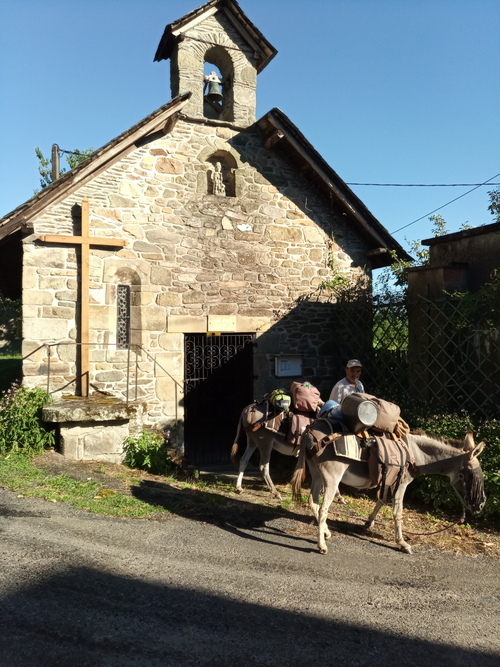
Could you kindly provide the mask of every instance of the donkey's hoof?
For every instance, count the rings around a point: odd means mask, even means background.
[[[239,494],[243,493],[241,492],[243,491],[241,487],[237,487],[236,489],[235,487],[235,493]]]
[[[328,552],[328,550],[326,546],[323,548],[319,547],[319,553],[323,555],[326,555]]]
[[[367,520],[364,525],[366,530],[369,531],[371,530],[373,526],[373,522]]]
[[[412,554],[412,550],[411,546],[405,543],[406,544],[400,544],[400,549],[403,553]]]
[[[348,503],[347,502],[343,497],[344,496],[339,495],[337,498],[337,502],[344,505]]]

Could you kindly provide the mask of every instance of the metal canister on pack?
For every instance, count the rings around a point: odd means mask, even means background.
[[[341,405],[341,409],[344,420],[349,429],[355,434],[368,429],[376,423],[378,416],[378,411],[375,404],[356,393],[352,393],[344,398]]]

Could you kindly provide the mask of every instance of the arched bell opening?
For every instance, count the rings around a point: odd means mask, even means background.
[[[225,49],[219,45],[206,50],[204,61],[203,94],[203,111],[205,118],[229,121],[234,121],[234,94],[233,90],[234,72],[234,67],[231,58]]]
[[[230,153],[221,150],[212,154],[207,160],[207,194],[223,197],[236,197],[235,186],[235,171],[237,167],[236,161]]]

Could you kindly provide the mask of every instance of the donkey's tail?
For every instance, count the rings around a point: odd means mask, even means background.
[[[242,424],[243,414],[239,417],[237,432],[232,446],[230,455],[230,459],[233,464],[238,465],[242,455],[242,448],[245,440],[244,435],[243,428]]]
[[[297,504],[302,504],[302,499],[301,488],[306,476],[306,460],[305,451],[306,449],[304,443],[302,442],[297,463],[291,479],[292,495],[293,502]]]

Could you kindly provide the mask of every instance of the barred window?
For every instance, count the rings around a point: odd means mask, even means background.
[[[117,349],[125,349],[128,347],[130,339],[130,285],[117,285]]]

